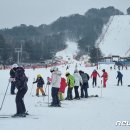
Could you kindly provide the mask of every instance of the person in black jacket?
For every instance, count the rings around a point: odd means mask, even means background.
[[[16,110],[17,110],[16,114],[15,114],[11,117],[27,117],[25,116],[29,114],[27,113],[26,112],[26,108],[25,107],[24,100],[23,99],[28,89],[27,83],[28,79],[25,74],[25,70],[21,67],[17,67],[15,74],[15,83],[16,87],[18,90],[16,96]]]
[[[45,93],[43,89],[44,81],[41,75],[39,74],[38,73],[37,78],[35,82],[32,82],[34,83],[32,84],[37,83],[36,96],[39,96],[39,89],[44,97],[45,95]]]
[[[117,77],[116,77],[118,80],[117,85],[118,87],[120,82],[122,87],[122,82],[123,74],[119,71],[117,71]]]
[[[15,72],[18,66],[17,64],[13,64],[12,67],[12,69],[10,71],[10,78],[14,79],[15,77]],[[11,88],[10,92],[13,96],[15,93],[15,81],[13,79],[11,82]]]

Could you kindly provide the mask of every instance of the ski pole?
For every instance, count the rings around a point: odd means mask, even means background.
[[[3,103],[4,103],[7,92],[10,82],[9,81],[4,95],[0,109],[1,112],[3,105]]]
[[[48,85],[47,83],[45,89],[45,95],[46,93],[46,89]]]
[[[103,88],[102,83],[102,79],[101,82],[101,98],[102,96],[102,86]]]
[[[31,90],[30,93],[31,96],[33,88],[34,86],[32,82],[32,84]],[[33,81],[35,81],[35,78],[33,78]]]
[[[49,106],[49,84],[48,86],[48,108]]]
[[[45,93],[46,96],[46,89],[48,85],[47,83],[45,89],[45,90],[44,94]],[[43,98],[43,102],[45,97],[45,95]]]

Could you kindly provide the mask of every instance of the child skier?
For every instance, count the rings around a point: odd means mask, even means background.
[[[39,96],[39,89],[44,97],[45,95],[43,88],[44,82],[44,81],[41,75],[39,74],[38,73],[36,81],[32,82],[34,83],[32,84],[37,83],[36,96]]]
[[[63,93],[64,95],[65,89],[67,85],[65,78],[61,78],[60,86],[59,90],[58,95],[60,101],[64,100]]]

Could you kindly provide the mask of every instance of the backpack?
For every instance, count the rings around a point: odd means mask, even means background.
[[[81,75],[83,82],[83,83],[87,83],[89,79],[89,75],[86,73],[82,73]]]

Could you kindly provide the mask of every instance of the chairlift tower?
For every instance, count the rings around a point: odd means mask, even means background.
[[[15,48],[15,52],[17,53],[17,63],[19,66],[20,60],[20,52],[22,57],[22,43],[20,48]]]

